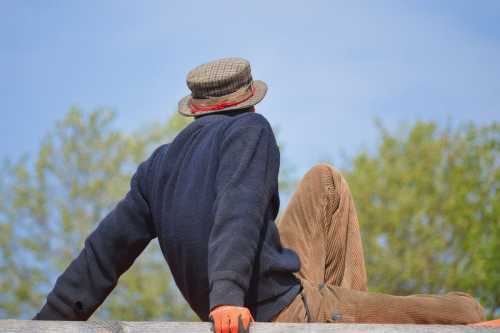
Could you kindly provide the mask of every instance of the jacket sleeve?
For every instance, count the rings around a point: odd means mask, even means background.
[[[141,164],[132,178],[129,192],[104,219],[100,222],[95,230],[86,238],[83,249],[78,256],[57,279],[55,286],[48,296],[45,304],[41,310],[33,319],[38,320],[87,320],[102,303],[116,285],[119,278],[132,264],[136,258],[156,235],[147,201],[145,197],[142,184],[146,180],[147,168],[147,161]]]
[[[229,305],[244,306],[244,299],[249,286],[257,251],[261,231],[265,223],[269,223],[266,213],[274,195],[278,190],[279,152],[272,129],[267,122],[262,121],[248,126],[238,127],[229,131],[225,136],[221,146],[219,167],[216,181],[217,185],[217,191],[214,209],[214,223],[209,238],[208,260],[209,264],[210,302],[210,310],[219,305]]]

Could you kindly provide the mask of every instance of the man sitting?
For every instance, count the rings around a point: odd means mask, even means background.
[[[130,266],[151,240],[157,237],[162,251],[179,289],[191,307],[202,320],[212,320],[216,333],[238,332],[238,328],[248,329],[249,321],[311,322],[465,324],[483,320],[483,308],[468,294],[457,292],[440,295],[396,296],[367,292],[367,281],[360,232],[354,204],[347,183],[337,170],[326,164],[315,166],[302,179],[278,226],[274,223],[279,209],[278,178],[280,154],[271,126],[263,116],[255,113],[254,105],[264,99],[267,89],[265,82],[253,80],[249,63],[240,57],[215,61],[199,66],[188,74],[187,83],[192,93],[179,101],[179,113],[197,118],[178,134],[172,142],[158,147],[149,158],[140,165],[132,178],[129,192],[86,239],[84,249],[58,279],[44,306],[34,319],[55,320],[87,320],[117,284],[119,278]]]

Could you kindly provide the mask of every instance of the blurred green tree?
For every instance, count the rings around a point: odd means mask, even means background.
[[[495,123],[482,127],[471,124],[457,128],[440,129],[434,123],[418,122],[413,127],[394,134],[379,126],[382,140],[374,152],[363,151],[352,158],[351,165],[343,172],[349,183],[355,200],[360,220],[368,273],[370,290],[398,294],[421,293],[437,293],[445,291],[460,290],[468,292],[479,298],[488,311],[490,317],[500,309],[500,124]]]
[[[78,108],[72,108],[51,134],[46,137],[40,147],[37,158],[32,164],[26,157],[15,163],[4,163],[0,179],[0,317],[31,317],[40,309],[56,278],[82,249],[84,240],[128,189],[131,175],[139,163],[147,157],[157,145],[168,141],[189,122],[186,118],[175,115],[162,124],[147,127],[130,135],[125,134],[112,128],[114,114],[107,110],[97,110],[85,116]],[[181,320],[192,320],[197,318],[181,297],[176,288],[156,242],[153,241],[133,265],[131,269],[122,276],[116,288],[93,316],[102,319],[110,318],[132,320],[174,319]]]

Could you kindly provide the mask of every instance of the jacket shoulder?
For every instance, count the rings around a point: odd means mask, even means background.
[[[231,123],[230,123],[229,127],[233,128],[248,127],[252,127],[258,129],[264,128],[269,130],[273,130],[271,126],[267,119],[263,115],[256,113],[250,112],[235,117]]]

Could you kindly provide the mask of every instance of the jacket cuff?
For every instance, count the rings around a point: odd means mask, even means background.
[[[234,282],[230,280],[217,280],[213,282],[209,297],[210,301],[210,311],[217,306],[221,305],[225,305],[244,306],[244,302],[245,292],[239,285]]]
[[[46,303],[42,308],[32,319],[33,320],[64,320],[63,316],[51,306],[49,305],[51,304]]]

